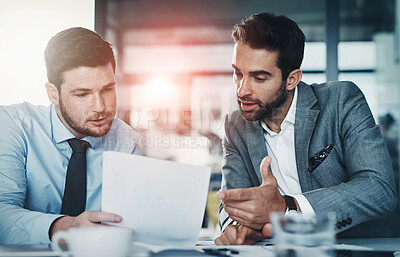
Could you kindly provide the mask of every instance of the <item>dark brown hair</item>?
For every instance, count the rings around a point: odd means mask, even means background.
[[[63,73],[78,67],[94,67],[103,66],[111,63],[114,70],[116,65],[115,59],[111,44],[103,39],[99,34],[88,29],[79,27],[75,27],[60,32],[50,39],[45,50],[45,58],[48,81],[56,86],[60,90],[61,86],[64,82]]]
[[[255,49],[264,49],[272,52],[277,51],[278,53],[277,67],[282,71],[282,79],[286,80],[291,71],[300,68],[303,59],[305,40],[305,36],[298,26],[297,23],[284,16],[277,16],[271,13],[261,13],[252,15],[247,19],[243,20],[240,24],[235,24],[232,34],[235,43],[240,42],[246,44]]]

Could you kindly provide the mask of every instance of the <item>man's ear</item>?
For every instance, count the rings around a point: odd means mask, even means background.
[[[59,96],[57,87],[52,83],[48,82],[45,84],[48,97],[52,104],[57,105],[59,104]]]
[[[301,81],[302,77],[302,71],[299,69],[295,69],[297,70],[293,70],[288,76],[286,80],[286,84],[287,90],[293,90],[298,84]]]

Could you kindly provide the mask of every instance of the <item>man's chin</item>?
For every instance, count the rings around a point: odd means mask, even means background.
[[[109,131],[111,127],[111,126],[106,127],[108,128],[101,128],[91,129],[90,134],[90,136],[95,137],[101,137],[106,135]]]
[[[248,121],[256,121],[258,120],[257,115],[257,113],[253,111],[245,111],[241,109],[240,109],[242,117]]]
[[[83,134],[87,135],[85,136],[97,137],[101,137],[106,135],[109,131],[111,128],[112,124],[113,123],[101,126],[96,126],[86,127],[86,128]]]

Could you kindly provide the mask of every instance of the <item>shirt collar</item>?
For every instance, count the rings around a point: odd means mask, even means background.
[[[52,134],[54,139],[57,144],[67,140],[75,137],[65,126],[61,121],[57,114],[56,109],[55,111],[55,107],[52,103],[51,108],[51,116]],[[80,140],[84,140],[90,143],[93,148],[101,141],[101,137],[94,137],[88,136],[83,138]]]
[[[294,95],[289,109],[288,112],[281,125],[281,130],[283,130],[287,122],[288,123],[295,124],[295,118],[297,101],[298,89],[296,85]],[[262,121],[260,121],[262,128],[271,135],[277,134],[268,128],[268,126]]]
[[[287,114],[283,122],[287,121],[293,124],[295,124],[295,119],[296,107],[297,103],[298,89],[296,85],[295,90],[291,105]]]

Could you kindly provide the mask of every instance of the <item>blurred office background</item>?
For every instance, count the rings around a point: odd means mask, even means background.
[[[231,57],[233,49],[231,35],[232,26],[254,13],[269,12],[285,15],[297,22],[307,37],[305,56],[302,66],[304,74],[303,80],[308,83],[318,83],[330,80],[349,80],[355,82],[364,93],[376,120],[380,125],[392,157],[398,184],[399,165],[400,73],[400,0],[245,0],[76,0],[72,1],[50,0],[0,0],[0,31],[2,39],[0,43],[0,65],[2,76],[0,104],[10,104],[23,101],[46,105],[50,104],[43,87],[46,80],[43,59],[43,50],[50,37],[60,30],[73,26],[82,26],[96,30],[114,45],[118,63],[117,78],[118,116],[140,132],[143,137],[141,144],[144,154],[152,157],[194,164],[212,166],[213,173],[210,190],[218,189],[220,181],[220,166],[222,155],[221,140],[223,136],[225,115],[237,108],[232,81]]]

